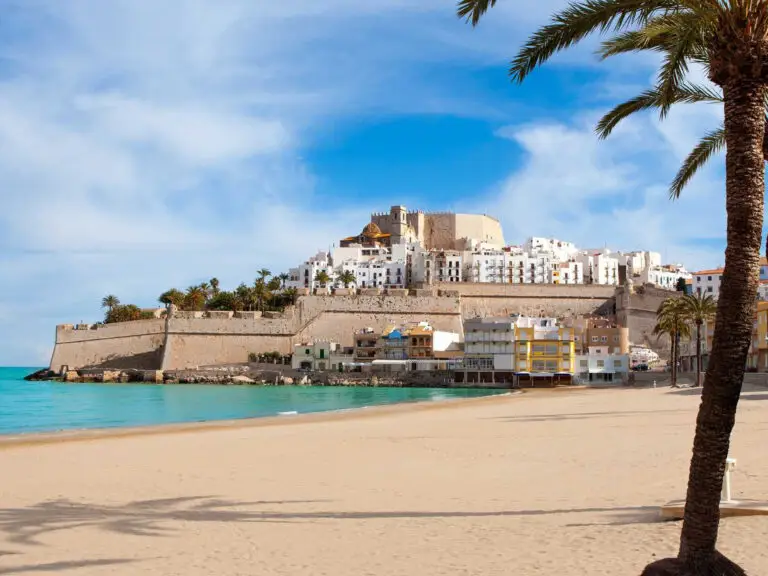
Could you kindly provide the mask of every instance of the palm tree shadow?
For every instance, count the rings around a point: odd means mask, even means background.
[[[41,544],[39,537],[53,532],[84,527],[94,527],[120,534],[140,536],[169,536],[176,531],[164,525],[167,521],[200,522],[286,522],[279,515],[242,510],[243,507],[318,502],[323,501],[270,501],[238,502],[219,499],[208,496],[135,501],[124,505],[97,505],[74,502],[64,499],[43,502],[26,508],[10,508],[0,509],[0,531],[8,534],[8,541],[15,544],[36,546]]]
[[[135,561],[128,559],[97,559],[95,560],[69,561],[65,561],[50,563],[11,567],[0,568],[0,575],[5,575],[20,574],[32,572],[55,572],[67,570],[71,570],[89,567],[104,566],[109,566],[129,563]]]
[[[23,545],[40,546],[42,536],[58,531],[84,527],[95,528],[119,534],[149,537],[161,537],[174,535],[177,529],[167,526],[168,522],[178,521],[184,524],[206,522],[258,522],[279,523],[308,522],[328,520],[358,520],[432,518],[515,517],[587,513],[647,513],[656,507],[625,507],[530,510],[466,511],[294,511],[289,510],[275,511],[275,507],[281,505],[327,502],[322,500],[311,500],[238,502],[203,496],[134,501],[123,505],[98,505],[61,500],[43,502],[29,507],[0,509],[0,531],[7,534],[9,542]],[[268,506],[263,510],[248,510],[254,506]]]

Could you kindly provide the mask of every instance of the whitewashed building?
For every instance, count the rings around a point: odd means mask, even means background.
[[[621,381],[625,380],[630,370],[630,354],[617,354],[613,352],[609,346],[588,346],[588,354],[576,355],[576,370],[579,378],[584,382],[617,381]]]
[[[716,299],[718,298],[723,271],[722,267],[717,269],[702,270],[693,274],[692,291],[698,294],[707,295],[711,296]]]

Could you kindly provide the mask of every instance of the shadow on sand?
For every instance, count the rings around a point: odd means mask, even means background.
[[[637,411],[618,411],[590,412],[566,414],[549,414],[510,416],[493,417],[489,419],[511,422],[540,422],[570,420],[581,420],[594,418],[617,417],[643,415],[654,416],[665,413],[677,413],[686,412],[686,410],[678,409],[663,409],[659,410]]]
[[[123,559],[98,559],[96,560],[70,561],[66,561],[43,564],[39,564],[11,567],[0,567],[0,575],[4,575],[21,574],[35,572],[56,572],[68,570],[72,570],[89,567],[108,566],[133,562],[133,560]]]
[[[231,523],[263,522],[276,523],[331,520],[363,520],[421,518],[436,518],[517,517],[588,513],[627,514],[626,523],[644,523],[658,517],[658,508],[645,506],[538,510],[464,511],[361,511],[357,512],[313,511],[276,511],[277,506],[327,502],[323,500],[303,501],[271,501],[241,502],[227,501],[208,496],[137,501],[122,505],[97,505],[60,500],[43,502],[30,507],[0,509],[0,532],[5,533],[9,543],[31,546],[43,545],[38,538],[57,531],[88,527],[126,535],[160,537],[173,535],[178,530],[167,525],[171,520],[186,523],[218,522]],[[254,506],[269,507],[265,510],[246,510]],[[99,562],[124,562],[121,560],[104,560]],[[69,563],[63,562],[63,569],[67,569]]]

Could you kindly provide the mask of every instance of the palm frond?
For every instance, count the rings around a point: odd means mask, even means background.
[[[557,52],[577,43],[593,32],[603,33],[609,30],[617,31],[633,24],[644,24],[655,15],[682,10],[678,0],[583,0],[582,2],[572,3],[565,9],[553,16],[551,23],[539,29],[522,48],[511,64],[509,72],[514,82],[521,82],[534,69],[546,61]]]
[[[597,133],[600,139],[606,139],[616,126],[625,119],[635,113],[654,108],[661,108],[665,100],[659,87],[646,91],[638,96],[618,105],[600,119],[596,128]],[[672,96],[667,98],[666,102],[675,103],[722,102],[722,95],[709,87],[687,82],[683,82],[677,86]]]
[[[687,156],[672,183],[670,187],[670,197],[673,199],[678,199],[682,191],[688,183],[702,166],[707,163],[710,158],[725,146],[725,129],[722,127],[707,134],[697,145],[691,153]]]
[[[459,0],[457,7],[457,13],[458,17],[466,20],[471,23],[472,26],[476,26],[483,15],[496,4],[497,0]]]
[[[688,69],[688,63],[692,56],[703,44],[702,30],[695,14],[688,12],[669,15],[662,18],[665,22],[665,33],[670,34],[671,45],[666,51],[664,61],[659,72],[660,114],[662,118],[668,113],[669,109],[676,101],[675,96],[679,85],[683,82]]]
[[[670,43],[669,34],[655,33],[648,27],[638,30],[630,30],[617,35],[601,43],[601,47],[597,52],[602,59],[621,54],[646,50],[653,50],[660,51],[668,49]]]

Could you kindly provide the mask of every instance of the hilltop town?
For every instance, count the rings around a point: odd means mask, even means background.
[[[268,356],[297,372],[344,374],[343,380],[358,374],[394,375],[401,382],[428,372],[456,385],[549,385],[582,381],[627,381],[631,371],[661,364],[668,355],[668,338],[654,330],[657,309],[664,299],[694,292],[717,296],[720,270],[691,273],[681,264],[662,263],[660,253],[647,250],[624,252],[608,249],[582,249],[569,242],[552,238],[530,237],[521,245],[507,245],[499,221],[489,215],[412,211],[397,204],[387,213],[374,213],[359,233],[341,239],[333,247],[272,278],[269,270],[262,270],[252,288],[243,284],[232,292],[220,291],[217,280],[184,291],[168,290],[159,297],[165,308],[141,310],[134,306],[128,316],[115,297],[106,297],[107,323],[58,326],[56,346],[49,369],[57,375],[91,369],[129,369],[150,371],[148,379],[169,379],[155,371],[203,370],[211,367],[249,363]],[[689,365],[695,353],[686,341],[681,359]]]

